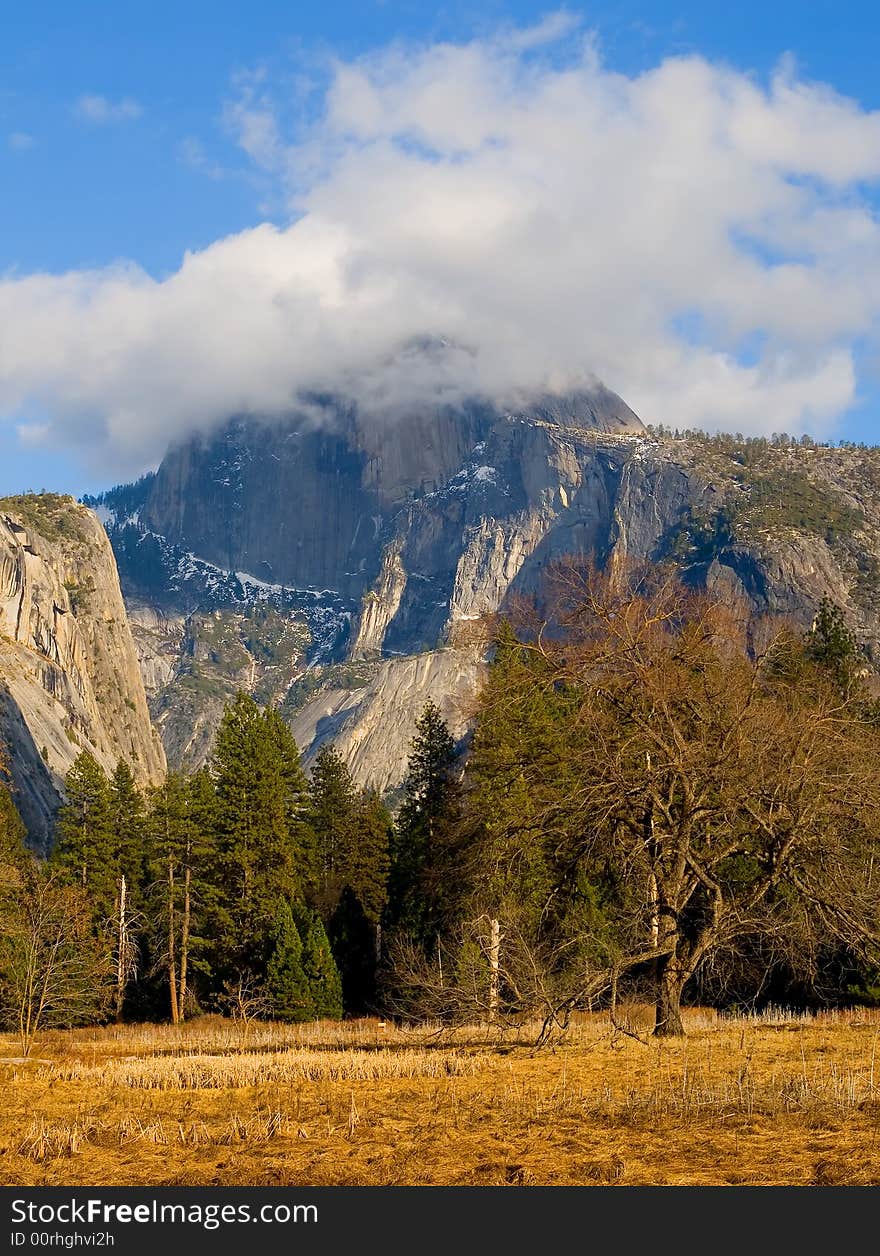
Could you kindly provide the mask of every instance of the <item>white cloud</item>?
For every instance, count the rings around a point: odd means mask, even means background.
[[[51,425],[44,423],[31,422],[16,425],[16,434],[21,445],[25,448],[43,448],[50,444],[51,436]]]
[[[210,158],[203,144],[197,137],[187,136],[179,143],[177,151],[178,157],[182,164],[214,180],[222,179],[225,173],[222,167]]]
[[[159,281],[132,265],[100,271],[11,277],[0,283],[0,408],[14,415],[33,405],[51,416],[51,435],[103,451],[117,469],[133,470],[160,456],[167,440],[240,411],[279,412],[303,389],[344,388],[374,403],[478,391],[503,399],[533,389],[569,387],[595,373],[648,420],[750,431],[828,431],[857,397],[856,349],[871,357],[880,324],[880,225],[872,195],[880,181],[880,115],[798,76],[787,62],[769,85],[698,57],[670,59],[633,78],[602,65],[591,40],[563,16],[543,28],[460,45],[400,46],[333,68],[320,115],[289,135],[265,74],[243,79],[225,118],[251,159],[286,187],[292,222],[285,226],[260,225],[186,256],[178,272]],[[449,338],[446,353],[401,352],[401,347],[424,335]]]
[[[28,150],[34,146],[34,138],[31,134],[21,131],[12,131],[7,138],[8,145],[13,151],[23,152]]]
[[[580,29],[582,25],[582,17],[567,10],[559,10],[548,14],[537,23],[529,27],[514,28],[508,31],[501,30],[496,38],[496,42],[514,52],[524,52],[556,43]]]
[[[236,94],[233,100],[227,103],[223,113],[223,120],[227,128],[251,160],[260,167],[272,170],[283,164],[285,147],[279,128],[271,98],[266,90],[264,70],[248,73],[239,73],[235,80]]]
[[[143,112],[142,106],[132,98],[127,97],[114,102],[103,96],[86,94],[79,97],[73,107],[75,115],[82,121],[97,125],[134,120],[140,117]]]

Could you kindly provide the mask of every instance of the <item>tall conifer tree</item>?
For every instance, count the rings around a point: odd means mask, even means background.
[[[129,897],[133,907],[140,905],[145,880],[146,838],[146,811],[143,797],[136,784],[131,768],[124,760],[120,760],[109,783],[110,797],[110,825],[112,830],[114,851],[120,874],[126,877]]]
[[[313,767],[309,790],[310,805],[309,816],[315,835],[320,872],[315,901],[326,924],[334,956],[341,975],[346,1010],[364,1012],[375,1000],[375,975],[380,946],[380,918],[386,903],[391,819],[376,793],[358,790],[345,761],[333,745],[323,746]]]
[[[343,1011],[342,985],[340,976],[323,923],[317,913],[307,908],[298,907],[294,911],[294,917],[302,942],[302,965],[309,987],[312,1011],[314,1018],[340,1019]]]
[[[278,905],[271,935],[271,950],[266,967],[265,987],[268,1000],[268,1009],[273,1017],[284,1021],[299,1022],[315,1019],[315,1012],[310,984],[303,966],[303,945],[291,906],[287,901]]]
[[[217,897],[214,911],[217,946],[217,966],[228,978],[246,971],[263,974],[271,946],[271,935],[281,903],[301,900],[312,873],[311,834],[304,817],[305,782],[293,736],[273,709],[262,714],[252,698],[240,692],[222,718],[216,738],[213,766],[217,795]]]
[[[308,793],[309,805],[308,817],[315,839],[318,870],[316,901],[325,919],[335,909],[344,885],[352,850],[356,843],[354,829],[356,821],[357,791],[346,763],[333,745],[326,745],[319,751],[312,769]]]
[[[389,880],[389,923],[427,948],[435,944],[445,910],[444,897],[449,890],[445,873],[461,812],[461,788],[458,776],[454,741],[437,706],[429,701],[417,723],[405,783],[405,799],[399,813],[394,833]]]
[[[87,891],[96,922],[109,921],[113,915],[119,872],[119,860],[115,845],[110,787],[105,772],[87,750],[77,756],[65,779],[66,802],[59,811],[53,860],[68,880],[79,884]]]
[[[177,772],[169,773],[164,783],[152,793],[149,822],[150,840],[151,912],[153,927],[153,949],[165,974],[169,1009],[173,1021],[185,1019],[194,974],[207,994],[212,991],[211,948],[206,936],[210,909],[218,890],[214,882],[218,871],[214,855],[215,797],[214,784],[209,772],[203,769],[188,778]]]

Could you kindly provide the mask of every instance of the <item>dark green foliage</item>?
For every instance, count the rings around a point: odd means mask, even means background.
[[[84,495],[81,500],[83,504],[92,509],[103,506],[110,510],[120,521],[135,514],[145,506],[156,477],[154,472],[147,472],[136,481],[119,485],[96,496]]]
[[[52,858],[55,866],[69,882],[75,882],[88,892],[96,921],[106,921],[112,916],[116,897],[119,863],[113,829],[113,811],[110,786],[104,771],[89,752],[83,751],[76,758],[65,779],[66,802],[59,811],[56,829],[56,840]]]
[[[379,945],[381,936],[379,923],[368,918],[361,901],[350,886],[346,886],[330,919],[327,928],[333,952],[341,977],[343,1001],[346,1012],[353,1014],[362,1014],[375,1009],[377,994],[377,971],[380,960]]]
[[[314,901],[328,927],[335,958],[342,976],[347,1011],[364,1011],[375,999],[378,924],[386,904],[391,818],[375,791],[358,791],[346,764],[333,746],[323,747],[313,768],[309,791],[309,818],[316,840],[320,872]]]
[[[819,535],[830,544],[850,535],[864,524],[863,515],[830,489],[811,480],[797,469],[772,468],[737,474],[741,487],[730,492],[728,498],[713,511],[698,507],[688,507],[664,539],[663,555],[679,562],[707,562],[739,542],[748,543],[754,531],[785,527]]]
[[[735,543],[734,529],[736,512],[732,504],[726,504],[712,512],[705,512],[689,507],[677,524],[666,537],[664,547],[668,556],[680,562],[708,562],[722,551]]]
[[[216,792],[217,883],[222,889],[216,896],[213,923],[217,942],[216,959],[219,970],[260,970],[265,963],[273,929],[281,902],[301,901],[314,875],[313,838],[304,817],[306,783],[299,762],[298,751],[289,731],[274,709],[261,712],[253,700],[242,692],[226,710],[217,733],[213,763]]]
[[[325,913],[332,910],[339,898],[355,838],[354,832],[357,791],[347,766],[333,745],[321,747],[312,769],[309,787],[309,821],[315,836],[319,871],[318,901]]]
[[[88,610],[91,596],[95,593],[95,586],[93,581],[89,576],[80,581],[68,580],[64,582],[64,587],[68,595],[72,612],[75,616],[82,611]]]
[[[389,925],[428,950],[433,944],[447,909],[447,898],[451,889],[448,877],[453,846],[461,813],[461,788],[454,742],[436,704],[428,702],[418,722],[408,764],[404,798],[394,831],[389,878]]]
[[[266,967],[265,986],[271,1015],[283,1020],[297,1022],[324,1018],[339,1019],[342,1014],[342,992],[340,978],[323,925],[316,913],[300,907],[293,909],[289,903],[281,903],[278,909],[271,936],[271,951]]]
[[[301,764],[298,748],[289,727],[284,721],[276,707],[267,707],[262,714],[265,742],[269,749],[270,772],[267,779],[270,788],[280,789],[283,800],[286,830],[292,856],[295,885],[294,901],[302,901],[310,887],[314,885],[317,872],[317,859],[314,834],[308,819],[308,785]]]
[[[582,783],[578,760],[578,693],[560,685],[539,653],[518,642],[508,627],[502,628],[479,709],[478,723],[466,775],[467,806],[474,828],[468,848],[469,915],[481,912],[513,919],[524,943],[537,948],[562,944],[550,968],[558,974],[571,971],[591,953],[601,950],[608,933],[606,914],[622,891],[619,872],[592,858],[583,843],[577,805]]]
[[[146,911],[149,921],[149,947],[155,973],[167,995],[172,972],[179,987],[181,963],[186,970],[187,987],[193,995],[209,997],[214,987],[212,970],[213,946],[207,937],[218,890],[215,851],[216,803],[213,781],[204,769],[190,778],[176,772],[169,773],[162,785],[152,792],[148,822]]]
[[[278,907],[271,937],[271,950],[266,968],[266,991],[270,1015],[283,1021],[300,1022],[315,1019],[312,991],[303,966],[303,946],[290,904],[284,901]]]
[[[782,526],[817,534],[831,544],[863,526],[865,519],[859,510],[850,506],[843,498],[828,487],[816,483],[801,471],[787,467],[763,474],[754,480],[747,502],[741,512],[741,518],[753,526]]]
[[[136,784],[131,768],[124,760],[120,760],[110,781],[109,815],[112,838],[113,861],[118,867],[118,872],[126,877],[132,907],[137,907],[145,879],[146,836],[147,820],[144,800]]]
[[[148,824],[144,803],[131,770],[123,760],[118,763],[110,782],[92,755],[82,751],[68,773],[65,784],[67,799],[59,814],[51,863],[62,883],[79,885],[92,913],[92,927],[96,936],[105,938],[116,956],[116,1015],[121,1016],[125,997],[140,963],[146,920],[148,872],[147,862]]]
[[[19,867],[30,859],[30,854],[25,844],[26,830],[13,800],[9,787],[0,779],[0,867]]]
[[[827,597],[823,597],[811,628],[805,636],[806,651],[808,656],[830,672],[842,690],[847,690],[865,661],[854,635],[846,624],[842,609]]]
[[[310,668],[289,687],[283,703],[285,710],[294,711],[304,706],[323,690],[331,688],[357,689],[366,686],[375,671],[375,664],[368,661],[357,661]]]
[[[308,820],[315,837],[319,873],[316,902],[325,918],[333,912],[345,887],[351,887],[363,905],[369,919],[379,920],[386,900],[391,819],[379,796],[373,791],[358,790],[344,761],[332,745],[321,748],[313,768],[309,788]]]
[[[387,904],[390,861],[390,849],[395,829],[389,812],[376,791],[362,790],[356,799],[354,815],[354,841],[348,853],[344,868],[344,881],[362,906],[366,919],[375,926],[380,920]]]
[[[307,980],[313,1017],[318,1018],[340,1019],[343,1011],[342,988],[340,976],[321,918],[316,913],[299,907],[295,912],[295,918],[302,941],[302,966]]]

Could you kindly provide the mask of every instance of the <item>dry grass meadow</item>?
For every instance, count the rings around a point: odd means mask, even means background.
[[[760,1017],[727,1019],[695,1008],[687,1013],[687,1040],[659,1042],[613,1031],[602,1016],[583,1016],[559,1046],[534,1052],[527,1029],[492,1041],[479,1029],[439,1035],[429,1029],[396,1029],[370,1020],[299,1026],[254,1023],[247,1029],[211,1016],[182,1027],[126,1026],[45,1034],[30,1062],[14,1062],[14,1039],[0,1039],[0,1182],[5,1185],[287,1185],[858,1184],[880,1184],[880,1011],[835,1012],[812,1017],[771,1010]],[[648,1014],[631,1008],[631,1027],[638,1031]]]

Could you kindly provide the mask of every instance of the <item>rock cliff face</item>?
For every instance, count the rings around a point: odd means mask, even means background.
[[[370,682],[361,688],[330,688],[291,717],[290,724],[298,745],[305,747],[304,762],[307,769],[322,746],[332,742],[346,760],[357,783],[385,792],[401,785],[415,725],[428,700],[437,704],[455,740],[463,740],[470,726],[485,665],[477,649],[447,649],[383,662]]]
[[[168,452],[145,498],[139,517],[145,527],[223,569],[246,572],[263,581],[298,588],[331,589],[342,596],[359,598],[381,572],[383,539],[390,523],[409,502],[445,490],[492,431],[516,420],[483,403],[363,421],[354,410],[325,402],[282,423],[231,422],[218,437],[194,440]],[[536,402],[527,411],[530,421],[603,430],[640,430],[641,424],[621,400],[602,388],[592,393]]]
[[[130,604],[129,615],[152,716],[171,764],[188,769],[202,765],[209,755],[214,733],[226,705],[240,689],[250,693],[262,704],[282,702],[292,683],[302,672],[311,638],[306,621],[296,613],[285,615],[262,603],[242,608],[207,608],[185,616],[162,613],[134,599]]]
[[[8,748],[15,798],[34,844],[45,848],[62,791],[63,778],[79,751],[87,748],[107,770],[112,770],[121,756],[128,761],[142,785],[159,780],[166,764],[162,745],[150,722],[144,688],[120,590],[114,556],[104,530],[93,514],[70,499],[46,495],[0,499],[0,735]]]
[[[823,595],[841,604],[867,651],[880,658],[880,451],[649,433],[615,394],[599,389],[593,393],[534,402],[513,412],[481,404],[366,423],[356,413],[322,402],[298,418],[273,425],[236,421],[210,440],[201,438],[170,452],[155,477],[108,495],[103,504],[127,596],[147,608],[137,628],[152,707],[171,761],[193,764],[205,755],[224,700],[238,686],[280,703],[308,752],[333,733],[362,777],[391,788],[400,782],[414,719],[426,699],[444,688],[460,696],[477,677],[472,659],[454,652],[467,624],[540,587],[549,566],[562,555],[580,554],[617,567],[633,559],[676,562],[687,581],[745,601],[755,614],[784,615],[807,627]],[[266,635],[253,618],[260,606],[272,608],[279,629]],[[399,725],[406,728],[382,761],[381,742]],[[218,647],[217,616],[239,644]]]
[[[191,768],[204,761],[225,702],[241,687],[263,700],[281,701],[292,719],[323,667],[435,650],[455,621],[497,606],[512,578],[542,540],[569,485],[579,480],[577,434],[641,433],[640,421],[620,398],[599,386],[589,393],[535,401],[520,415],[477,404],[363,422],[355,412],[324,402],[293,420],[269,425],[235,420],[211,440],[199,438],[170,451],[156,475],[95,500],[115,547],[153,715],[171,763]],[[278,631],[266,633],[265,608],[274,613]]]

